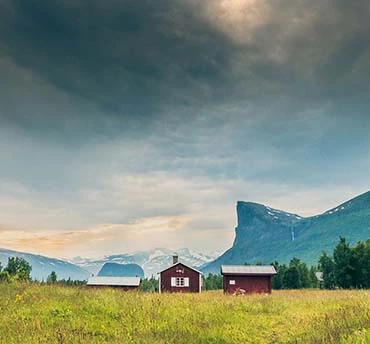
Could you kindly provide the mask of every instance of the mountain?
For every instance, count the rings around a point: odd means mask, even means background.
[[[125,264],[109,263],[105,263],[101,269],[98,274],[98,276],[106,276],[125,277],[138,276],[136,277],[144,278],[144,272],[142,268],[138,265],[136,264]]]
[[[142,251],[129,254],[122,254],[106,256],[100,259],[87,259],[79,257],[72,260],[73,263],[96,275],[98,272],[105,263],[134,264],[140,265],[143,269],[146,277],[157,276],[158,272],[164,269],[172,264],[172,257],[175,251],[178,254],[179,260],[188,265],[198,268],[214,260],[218,255],[217,253],[210,255],[201,254],[186,248],[176,250],[176,251],[164,248],[157,248],[147,251]]]
[[[305,217],[275,209],[260,204],[249,202],[237,202],[237,213],[238,225],[235,230],[236,234],[233,246],[217,259],[203,267],[202,271],[206,273],[219,273],[221,264],[238,264],[262,262],[267,264],[276,260],[280,262],[287,262],[294,256],[309,264],[317,264],[320,254],[324,251],[330,254],[338,241],[340,236],[345,237],[352,245],[361,240],[367,240],[370,236],[370,192],[367,192],[319,215],[309,217]]]
[[[21,252],[4,249],[0,249],[0,261],[3,267],[7,266],[8,258],[13,257],[20,257],[24,259],[32,266],[31,277],[38,280],[46,280],[48,276],[52,271],[56,272],[58,279],[66,279],[70,278],[73,280],[86,280],[90,276],[89,272],[71,263],[62,260],[50,258],[44,256]]]

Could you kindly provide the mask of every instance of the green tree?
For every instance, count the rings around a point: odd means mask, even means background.
[[[289,289],[297,289],[301,287],[300,284],[299,271],[297,267],[295,266],[289,266],[285,271],[283,277],[283,284],[284,288]]]
[[[47,283],[52,284],[56,283],[57,281],[57,275],[55,271],[52,271],[50,275],[47,278]]]
[[[30,264],[24,259],[19,257],[10,257],[9,259],[8,257],[8,262],[7,267],[3,270],[6,272],[12,277],[21,280],[25,280],[30,281],[31,279],[30,275],[32,268]]]
[[[293,257],[289,264],[289,268],[294,267],[298,270],[298,288],[307,288],[311,287],[311,284],[309,276],[309,270],[306,264],[302,262],[298,259],[299,258]]]
[[[142,279],[140,285],[140,290],[144,292],[157,292],[159,287],[158,284],[159,282],[152,274],[151,278],[147,279],[149,278]]]
[[[353,286],[354,278],[354,272],[355,270],[353,264],[353,253],[350,247],[345,238],[341,237],[340,238],[339,242],[335,248],[333,254],[334,264],[335,262],[334,269],[334,274],[336,285],[342,288],[349,288]]]
[[[282,289],[284,288],[284,284],[283,277],[287,269],[286,265],[280,265],[279,262],[276,261],[270,265],[273,265],[277,273],[273,278],[272,281],[272,288],[277,290]]]
[[[312,288],[317,288],[318,286],[318,281],[316,275],[316,274],[318,271],[316,267],[312,266],[311,267],[309,271],[309,287]]]
[[[358,242],[356,246],[352,248],[352,264],[354,269],[353,278],[353,286],[357,288],[370,288],[370,268],[369,270],[370,262],[370,241],[369,239],[365,242]]]
[[[336,285],[335,276],[334,274],[335,264],[332,258],[328,256],[325,252],[323,252],[319,259],[319,269],[323,274],[323,287],[326,289],[334,289]]]
[[[222,275],[210,273],[207,277],[202,276],[203,282],[203,289],[206,290],[218,290],[223,288],[223,279]]]
[[[276,287],[284,289],[290,289],[309,288],[317,285],[313,283],[310,274],[310,270],[306,264],[307,263],[301,262],[299,258],[294,257],[290,261],[288,266],[284,265],[279,266],[277,262],[275,267],[278,273],[274,280],[273,284]]]

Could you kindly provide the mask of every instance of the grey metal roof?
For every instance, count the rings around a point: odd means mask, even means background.
[[[94,285],[99,286],[97,285],[110,286],[139,286],[140,282],[140,278],[138,277],[120,277],[100,276],[93,276],[95,277],[90,277],[88,280],[87,285]]]
[[[249,266],[251,265],[245,266],[247,265],[221,265],[221,274],[228,274],[249,275],[272,275],[276,274],[276,272],[275,268],[271,265]]]

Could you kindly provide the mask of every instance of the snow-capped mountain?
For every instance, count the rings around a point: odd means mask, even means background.
[[[108,262],[112,263],[127,264],[133,263],[140,265],[143,269],[146,277],[156,276],[158,272],[172,264],[172,257],[176,252],[179,257],[179,261],[183,262],[188,265],[198,268],[214,260],[220,253],[216,252],[209,255],[201,254],[186,248],[176,250],[172,250],[164,248],[157,248],[147,251],[143,251],[127,254],[121,254],[106,256],[99,259],[90,259],[78,257],[72,260],[73,263],[94,274],[97,274],[103,265]]]
[[[31,277],[38,280],[46,280],[48,276],[52,271],[56,272],[58,279],[66,279],[70,278],[73,280],[87,280],[90,274],[89,272],[80,267],[63,260],[51,258],[39,255],[5,249],[0,249],[0,262],[4,268],[7,266],[8,258],[13,257],[19,257],[24,259],[32,266]]]

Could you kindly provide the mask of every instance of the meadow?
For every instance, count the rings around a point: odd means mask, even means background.
[[[159,294],[131,292],[107,289],[89,289],[85,287],[70,287],[55,285],[19,284],[0,284],[0,343],[12,344],[27,343],[167,343],[185,344],[200,343],[336,343],[370,343],[370,291],[333,291],[311,290],[273,291],[272,295],[235,296],[225,295],[220,291],[205,292],[201,294]]]

